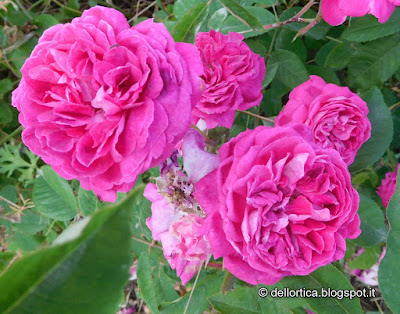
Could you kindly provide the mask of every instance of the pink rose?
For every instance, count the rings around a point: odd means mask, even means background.
[[[152,202],[152,216],[148,218],[147,225],[152,232],[153,239],[161,241],[164,254],[172,268],[176,270],[184,285],[196,274],[211,255],[211,250],[209,242],[199,231],[204,221],[204,213],[193,196],[194,184],[217,167],[219,163],[218,157],[205,151],[206,144],[200,133],[191,128],[183,140],[182,150],[184,166],[183,171],[178,163],[176,152],[160,166],[161,177],[156,178],[156,184],[147,184],[144,196]]]
[[[336,149],[341,155],[347,166],[353,162],[357,152],[364,142],[368,140],[371,134],[371,124],[367,117],[369,111],[366,104],[359,96],[352,92],[346,87],[340,87],[334,84],[327,84],[322,78],[312,75],[309,80],[293,89],[290,94],[288,102],[275,121],[277,126],[282,126],[294,123],[302,123],[311,127],[315,141],[323,147]]]
[[[206,121],[207,128],[215,128],[217,125],[231,128],[233,123],[236,110],[245,110],[249,108],[260,104],[262,97],[261,90],[265,72],[265,64],[263,58],[252,52],[245,42],[243,42],[243,36],[237,33],[230,32],[228,36],[212,30],[207,33],[198,33],[196,38],[195,45],[199,49],[204,68],[204,74],[202,77],[204,81],[204,91],[200,101],[193,110],[195,124],[200,118]]]
[[[322,0],[321,3],[322,14],[324,19],[328,24],[333,25],[339,25],[345,22],[347,16],[358,17],[363,16],[367,14],[371,14],[378,18],[379,23],[385,23],[389,18],[393,12],[396,6],[400,5],[400,0],[353,0],[349,1],[343,0]]]
[[[303,125],[294,125],[290,127],[277,127],[273,128],[262,126],[243,132],[220,148],[220,164],[218,168],[195,184],[195,197],[207,215],[202,230],[209,240],[215,258],[223,257],[225,267],[238,278],[251,284],[274,284],[284,276],[295,275],[306,275],[320,267],[342,258],[346,250],[346,239],[354,239],[361,233],[358,213],[359,197],[357,191],[352,187],[350,173],[337,151],[323,148],[313,142],[313,138],[309,128]]]
[[[385,179],[382,179],[381,184],[382,185],[377,188],[377,194],[381,197],[383,206],[387,209],[390,200],[394,193],[396,189],[397,175],[400,163],[399,165],[398,163],[396,170],[396,172],[390,172],[386,173]]]
[[[22,135],[24,143],[65,179],[80,179],[83,189],[91,189],[105,201],[115,201],[117,191],[126,192],[131,189],[138,175],[155,166],[170,156],[175,145],[184,135],[191,125],[191,110],[200,97],[199,77],[203,72],[199,54],[193,45],[174,42],[164,25],[148,20],[130,28],[123,14],[113,9],[97,6],[83,12],[82,16],[67,24],[53,26],[46,31],[21,70],[23,75],[20,85],[13,93],[13,104],[20,112],[19,120],[25,128]]]

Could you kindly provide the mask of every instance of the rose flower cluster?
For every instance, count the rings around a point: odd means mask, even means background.
[[[347,239],[354,239],[360,234],[359,195],[352,185],[348,168],[362,144],[370,138],[371,130],[366,103],[348,88],[325,83],[320,77],[313,76],[290,93],[288,102],[277,118],[275,127],[259,126],[241,133],[220,146],[209,139],[206,134],[190,128],[192,122],[209,128],[222,127],[231,128],[237,111],[260,105],[265,67],[263,58],[251,51],[240,34],[232,33],[226,35],[213,31],[197,34],[195,45],[175,42],[164,26],[148,19],[131,28],[122,14],[112,9],[98,6],[88,10],[68,24],[54,26],[46,31],[22,69],[23,79],[13,94],[13,103],[20,112],[24,143],[64,178],[80,180],[83,189],[92,189],[102,200],[115,201],[117,191],[128,192],[140,174],[155,166],[160,166],[160,176],[146,186],[144,196],[152,202],[152,214],[146,222],[155,240],[161,241],[165,257],[185,285],[213,255],[215,259],[223,257],[224,267],[240,279],[251,284],[274,284],[286,275],[305,275],[344,256]],[[178,157],[182,157],[183,167],[179,164]],[[322,0],[326,7],[330,1]]]

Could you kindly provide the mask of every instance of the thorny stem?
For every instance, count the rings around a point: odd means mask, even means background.
[[[304,18],[302,18],[302,17],[306,11],[307,12],[311,7],[311,6],[315,4],[314,0],[310,0],[296,15],[289,19],[281,22],[277,22],[263,26],[264,29],[267,30],[281,27],[292,23],[299,22],[309,23],[309,24],[298,32],[293,41],[300,35],[304,34],[310,29],[314,26],[322,19],[322,15],[320,13],[320,8],[317,15],[314,19]],[[238,33],[246,33],[254,31],[252,30],[246,30]]]
[[[303,28],[299,30],[293,39],[292,42],[296,40],[297,37],[305,34],[319,22],[322,20],[321,4],[318,9],[318,11],[317,15],[308,25]]]
[[[267,121],[271,123],[275,123],[275,121],[273,119],[265,117],[252,113],[248,111],[243,111],[237,110],[241,113],[257,118],[261,120]]]
[[[220,292],[224,293],[232,288],[233,283],[234,283],[235,278],[227,269],[222,283],[222,284],[220,288]]]

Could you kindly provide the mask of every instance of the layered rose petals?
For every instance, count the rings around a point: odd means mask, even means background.
[[[311,127],[315,141],[323,147],[336,149],[341,155],[343,159],[348,165],[353,162],[357,152],[364,142],[368,140],[371,134],[371,124],[367,117],[369,111],[365,102],[356,94],[352,92],[346,87],[340,87],[334,84],[328,84],[321,78],[317,76],[310,76],[309,80],[293,89],[289,96],[289,100],[276,119],[276,126],[282,126],[291,124],[302,123]]]
[[[232,127],[235,113],[236,110],[245,110],[251,107],[259,105],[262,98],[261,92],[263,79],[265,74],[265,64],[263,58],[251,51],[247,45],[243,40],[243,36],[237,33],[230,32],[228,36],[212,30],[206,34],[201,32],[197,34],[195,45],[199,49],[204,68],[204,92],[199,102],[193,111],[194,123],[201,119],[205,121],[208,128],[213,128],[217,126]]]
[[[345,238],[354,239],[360,234],[358,213],[359,196],[351,184],[351,179],[346,165],[336,150],[323,148],[314,143],[310,129],[303,125],[294,125],[290,127],[261,127],[241,133],[220,148],[220,167],[195,184],[195,197],[207,215],[202,230],[210,241],[214,258],[224,257],[224,266],[240,279],[252,284],[274,284],[284,276],[295,275],[307,275],[319,267],[344,257],[346,246]]]
[[[45,31],[39,42],[21,70],[23,75],[20,85],[13,93],[13,104],[20,112],[19,120],[24,127],[22,137],[25,144],[64,178],[80,180],[83,188],[92,190],[104,200],[115,201],[117,191],[127,192],[133,185],[138,175],[169,157],[176,143],[183,138],[190,126],[192,109],[200,97],[200,76],[203,72],[200,57],[195,47],[185,43],[175,43],[164,25],[148,20],[130,28],[123,14],[113,9],[98,6],[88,10],[69,24],[57,25]]]
[[[389,19],[395,8],[395,7],[400,5],[400,1],[396,0],[353,0],[349,1],[343,0],[321,0],[321,8],[323,17],[326,22],[331,25],[339,25],[345,22],[347,16],[358,17],[368,14],[374,15],[380,23],[385,23]]]

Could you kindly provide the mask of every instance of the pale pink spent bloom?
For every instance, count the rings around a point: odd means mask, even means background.
[[[379,284],[378,278],[379,266],[386,253],[386,247],[384,247],[377,262],[369,269],[355,269],[350,272],[355,276],[362,282],[368,285],[375,286]],[[364,251],[364,249],[360,249],[362,250],[358,250],[357,255],[361,255]]]
[[[302,124],[285,127],[270,127],[262,126],[243,132],[219,148],[220,166],[196,183],[194,195],[207,216],[201,230],[210,242],[214,258],[224,257],[224,267],[238,278],[251,284],[274,284],[285,276],[300,275],[307,275],[322,266],[343,258],[346,250],[346,239],[356,239],[361,232],[360,221],[357,211],[359,206],[359,196],[351,183],[351,176],[346,165],[336,150],[323,148],[315,143],[310,128]]]
[[[381,197],[382,203],[385,208],[387,208],[390,200],[395,192],[397,179],[397,175],[399,167],[399,163],[396,168],[396,172],[390,172],[386,173],[385,178],[381,180],[381,184],[377,189],[377,194]]]
[[[286,126],[292,124],[302,123],[310,127],[312,130],[315,142],[325,148],[332,148],[338,151],[348,166],[353,162],[358,150],[362,145],[366,141],[370,138],[371,132],[371,125],[367,116],[369,111],[366,103],[356,94],[352,92],[346,87],[340,87],[334,84],[327,84],[320,76],[311,75],[309,80],[301,84],[292,90],[289,95],[289,100],[274,122],[276,126]]]
[[[326,22],[331,25],[339,25],[345,22],[345,21],[348,16],[355,17],[360,17],[369,14],[374,15],[380,23],[385,23],[389,19],[395,8],[395,7],[400,5],[400,0],[353,0],[349,1],[345,0],[321,0],[321,8],[323,17]]]
[[[204,235],[199,236],[198,233],[205,219],[194,214],[190,214],[187,216],[183,216],[170,227],[169,233],[177,239],[177,245],[170,252],[164,251],[170,257],[169,262],[172,268],[176,269],[177,275],[181,280],[184,285],[197,273],[202,266],[202,264],[207,262],[211,255],[211,249],[210,244]]]
[[[152,215],[146,221],[147,225],[151,231],[154,240],[161,241],[164,255],[173,269],[176,269],[178,275],[184,285],[198,272],[203,264],[207,262],[212,253],[209,242],[204,235],[200,235],[199,231],[204,220],[204,213],[193,196],[195,183],[217,167],[219,162],[218,157],[205,151],[206,144],[202,136],[198,131],[191,129],[184,138],[182,146],[182,151],[184,166],[182,170],[177,161],[177,151],[160,166],[161,177],[156,178],[156,184],[149,183],[146,187],[144,196],[152,202]]]
[[[116,200],[117,192],[127,192],[133,187],[138,175],[159,164],[171,155],[175,145],[183,138],[191,124],[191,112],[201,95],[200,80],[203,70],[199,52],[192,44],[176,43],[164,25],[149,19],[131,27],[122,13],[110,8],[96,6],[83,12],[82,16],[74,19],[71,23],[55,25],[46,30],[21,70],[22,78],[18,88],[13,92],[12,103],[20,111],[19,120],[24,127],[22,138],[25,144],[45,162],[51,165],[56,172],[66,179],[78,179],[85,190],[92,189],[102,200],[112,202]]]
[[[259,106],[262,98],[262,84],[265,74],[265,63],[263,58],[253,52],[243,40],[243,35],[237,33],[231,32],[227,35],[212,30],[206,33],[199,32],[196,37],[195,45],[199,49],[204,68],[203,85],[204,91],[200,100],[195,107],[193,111],[193,123],[196,123],[199,119],[203,119],[209,129],[217,126],[221,126],[231,128],[233,123],[236,110],[245,110],[254,106]]]

